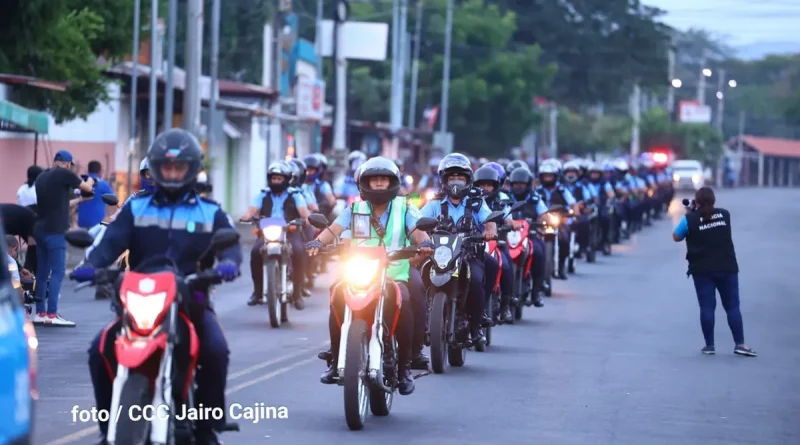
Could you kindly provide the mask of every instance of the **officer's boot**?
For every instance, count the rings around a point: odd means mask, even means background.
[[[100,431],[99,435],[98,440],[95,444],[96,445],[108,445],[108,443],[106,439],[107,435],[108,424],[107,420],[106,422],[99,421],[98,424]]]
[[[261,297],[259,293],[254,292],[250,297],[247,303],[248,306],[254,306],[260,304],[261,300]]]
[[[303,310],[305,306],[304,300],[302,296],[302,286],[293,286],[293,291],[292,300],[294,304],[295,309],[299,310]]]
[[[486,340],[482,328],[478,326],[471,326],[471,338],[473,346],[480,344],[484,344],[485,346]]]
[[[510,304],[512,297],[513,296],[507,295],[502,297],[501,302],[501,307],[499,317],[499,322],[502,324],[509,323],[513,318],[511,313]]]
[[[415,352],[412,356],[410,368],[414,370],[429,370],[429,360],[427,356],[423,352],[423,346],[421,341],[419,344],[415,346]]]
[[[326,360],[328,365],[328,369],[321,375],[320,379],[321,383],[326,384],[335,384],[338,379],[338,368],[337,364],[338,358],[338,351],[335,352],[333,348],[329,351],[322,352],[317,356],[321,359]]]
[[[412,369],[410,360],[400,359],[398,371],[398,390],[401,395],[409,395],[413,393],[415,389],[415,385],[411,369]]]
[[[540,308],[544,306],[542,286],[543,279],[537,279],[531,291],[533,303],[534,307]]]
[[[557,277],[558,278],[562,280],[567,280],[567,257],[564,257],[559,259],[559,269]]]

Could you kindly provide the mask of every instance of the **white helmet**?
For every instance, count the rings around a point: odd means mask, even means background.
[[[615,169],[619,170],[620,171],[627,171],[629,170],[629,166],[627,162],[622,159],[618,159],[614,164]]]
[[[568,162],[564,164],[563,169],[564,171],[571,170],[580,171],[581,167],[581,162],[574,160],[572,161],[568,161]]]
[[[538,173],[539,175],[546,174],[552,174],[557,175],[560,171],[559,164],[552,162],[547,162],[551,160],[547,160],[541,164],[540,164]]]

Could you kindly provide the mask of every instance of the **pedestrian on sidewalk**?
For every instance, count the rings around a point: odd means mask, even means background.
[[[39,284],[36,288],[36,296],[39,300],[36,304],[36,313],[31,317],[34,324],[74,327],[75,323],[66,320],[57,313],[59,296],[66,269],[66,243],[65,234],[70,228],[70,207],[82,199],[75,197],[75,189],[79,189],[82,193],[91,193],[95,181],[92,177],[82,181],[71,169],[73,165],[73,155],[65,150],[59,150],[54,157],[53,167],[41,173],[35,183],[38,206],[37,220],[33,232],[37,246],[38,264],[36,275]]]
[[[689,264],[687,274],[693,277],[695,288],[700,309],[701,326],[706,345],[701,351],[708,355],[715,354],[714,335],[716,296],[718,290],[735,343],[734,353],[738,355],[756,357],[756,352],[745,344],[742,317],[740,310],[738,275],[739,270],[732,238],[731,221],[729,211],[715,207],[715,194],[710,187],[703,187],[696,192],[694,203],[689,204],[689,211],[674,229],[673,238],[677,243],[686,239],[687,251],[686,258]]]

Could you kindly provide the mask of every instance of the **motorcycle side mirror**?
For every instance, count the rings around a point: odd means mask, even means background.
[[[104,194],[100,196],[102,200],[107,206],[116,206],[120,203],[119,202],[118,198],[113,194]]]
[[[328,227],[329,223],[326,217],[321,214],[316,213],[309,216],[308,220],[312,226],[318,229],[324,229]]]
[[[425,217],[421,217],[416,223],[415,228],[422,231],[429,232],[435,229],[438,224],[438,220],[435,218]]]
[[[503,221],[504,217],[504,213],[500,211],[495,211],[490,214],[483,222],[483,224],[490,223],[490,222],[494,223],[498,223]]]
[[[68,244],[72,246],[84,249],[90,247],[94,242],[94,238],[87,230],[83,229],[77,229],[69,231],[65,234],[65,238]]]
[[[240,235],[237,230],[230,228],[224,228],[216,231],[212,237],[211,244],[212,249],[216,251],[220,251],[234,246],[239,243]]]

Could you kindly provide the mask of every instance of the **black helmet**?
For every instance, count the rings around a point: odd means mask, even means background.
[[[202,169],[204,155],[198,140],[190,133],[182,129],[170,129],[158,135],[152,143],[148,151],[147,158],[151,176],[157,188],[174,199],[194,189],[197,176]],[[179,178],[163,175],[163,167],[169,164],[178,164],[187,166],[186,172]]]
[[[275,162],[270,165],[267,172],[267,180],[269,189],[279,194],[284,192],[290,185],[293,175],[293,166],[289,163],[285,161],[278,161],[280,162]],[[279,176],[284,178],[284,182],[277,184],[272,184],[272,177]]]
[[[318,153],[306,156],[303,161],[306,165],[306,169],[313,169],[316,171],[314,173],[306,176],[306,180],[311,183],[312,183],[320,177],[324,169],[322,161]]]
[[[507,166],[506,167],[506,173],[509,178],[510,174],[515,170],[519,168],[522,168],[529,169],[527,163],[521,160],[514,160],[510,162],[509,162]]]
[[[360,194],[362,199],[368,202],[379,205],[386,204],[397,196],[400,190],[401,176],[399,169],[395,163],[389,159],[384,157],[378,156],[368,160],[359,168],[358,183]],[[391,180],[388,188],[384,190],[372,190],[369,185],[369,178],[378,176],[387,177]]]
[[[296,158],[292,158],[290,162],[293,166],[295,171],[293,177],[292,185],[298,187],[304,184],[306,179],[306,163]]]
[[[475,171],[473,180],[474,180],[475,185],[480,186],[480,183],[490,183],[494,187],[493,191],[488,195],[493,198],[499,191],[500,185],[500,176],[497,170],[488,165],[484,165]]]
[[[530,192],[533,180],[532,172],[526,168],[518,168],[513,170],[509,176],[510,190],[515,199],[520,200],[525,200]]]
[[[469,159],[464,155],[457,153],[453,153],[444,157],[440,162],[438,168],[438,173],[443,191],[449,196],[454,199],[462,199],[468,194],[473,182],[473,173]],[[455,174],[461,175],[467,177],[467,183],[463,185],[459,185],[447,186],[447,178]]]

